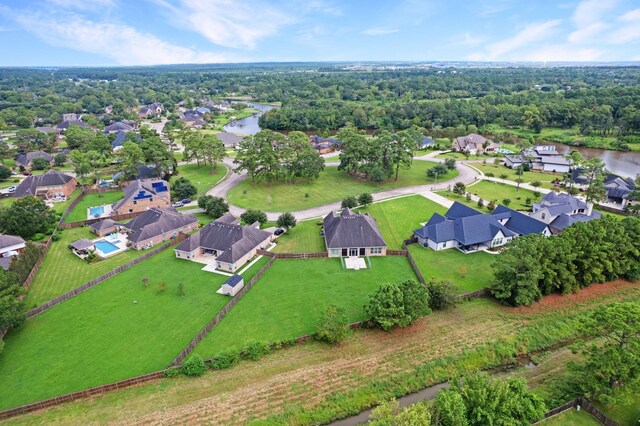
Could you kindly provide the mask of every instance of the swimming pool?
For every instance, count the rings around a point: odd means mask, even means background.
[[[118,243],[121,241],[117,240],[113,241],[113,243],[108,241],[104,240],[99,240],[95,242],[95,246],[97,249],[105,254],[108,254],[113,252],[119,250],[118,245],[117,247],[114,243]]]
[[[91,216],[102,216],[100,215],[104,214],[104,206],[101,206],[97,207],[91,207],[89,210]]]

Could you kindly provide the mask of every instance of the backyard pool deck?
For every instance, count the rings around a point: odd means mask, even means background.
[[[94,219],[104,218],[112,216],[112,204],[103,204],[105,205],[87,207],[87,220]]]

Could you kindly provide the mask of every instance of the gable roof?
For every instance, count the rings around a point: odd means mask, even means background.
[[[86,239],[81,239],[73,242],[71,243],[71,247],[77,250],[85,250],[89,248],[94,246],[94,242],[90,240],[85,238]]]
[[[15,157],[15,162],[20,165],[27,166],[30,162],[36,158],[42,158],[51,163],[54,159],[53,155],[47,153],[43,151],[35,151],[33,152],[29,152],[20,154]]]
[[[382,236],[373,217],[363,214],[353,212],[348,208],[343,210],[341,214],[333,212],[329,213],[323,220],[324,226],[325,237],[327,248],[341,248],[352,247],[356,248],[367,247],[386,247],[387,245]]]
[[[483,136],[475,133],[471,133],[470,135],[457,137],[454,141],[454,144],[458,146],[462,150],[469,149],[479,149],[483,148],[483,144],[488,141],[490,145],[494,145],[492,141],[487,139]]]
[[[537,204],[544,206],[555,206],[566,205],[572,210],[587,209],[588,206],[587,203],[567,193],[559,193],[552,191],[541,197],[542,202]]]
[[[74,178],[61,172],[54,170],[50,170],[41,175],[33,175],[26,178],[20,183],[12,195],[18,197],[28,195],[36,196],[38,187],[47,187],[52,186],[65,185]]]
[[[270,232],[265,231],[249,226],[242,226],[229,222],[235,219],[230,215],[224,215],[224,216],[206,225],[179,245],[176,249],[177,250],[190,252],[200,247],[221,252],[218,256],[217,260],[228,263],[233,263],[240,259],[271,236]]]
[[[128,237],[129,241],[136,243],[173,231],[197,222],[197,218],[192,214],[183,215],[173,208],[152,208],[123,225],[131,231]]]
[[[550,227],[560,231],[564,230],[567,227],[575,223],[582,222],[588,222],[592,220],[601,218],[601,214],[594,210],[590,216],[583,214],[577,214],[571,215],[565,214],[561,214],[557,217],[550,223]]]
[[[124,198],[113,205],[113,210],[117,210],[126,203],[135,200],[149,198],[156,196],[169,201],[169,183],[161,179],[153,179],[151,180],[136,180],[134,181],[124,188]]]
[[[80,120],[66,120],[59,123],[55,126],[59,129],[67,129],[72,126],[76,126],[84,128],[88,128],[89,126],[88,124]]]
[[[503,225],[512,231],[520,235],[539,234],[544,232],[547,227],[545,223],[523,213],[511,209],[502,205],[498,205],[491,214],[497,218],[498,220],[507,219],[506,223]]]
[[[448,219],[456,219],[464,217],[472,216],[477,215],[482,215],[482,213],[478,211],[459,202],[455,201],[451,207],[447,211],[444,216]]]
[[[106,133],[119,131],[123,131],[127,132],[135,130],[135,122],[123,121],[119,121],[114,123],[113,123],[105,127],[104,132]]]
[[[21,244],[25,244],[25,240],[21,237],[20,236],[4,234],[0,234],[0,250],[13,246]]]
[[[112,141],[111,146],[112,150],[113,150],[119,147],[123,146],[123,144],[127,139],[127,135],[130,134],[134,135],[134,139],[135,138],[140,142],[142,142],[142,139],[140,135],[134,132],[128,131],[118,130],[115,139]]]
[[[243,141],[243,138],[239,136],[226,132],[221,132],[215,135],[225,146],[234,146]]]
[[[113,227],[118,225],[118,222],[115,221],[111,219],[106,219],[93,223],[89,225],[93,230],[99,231]]]
[[[499,222],[496,217],[488,214],[478,214],[451,219],[447,218],[443,220],[439,218],[420,229],[414,231],[415,234],[423,238],[428,238],[437,243],[454,240],[463,245],[468,245],[477,244],[493,240],[501,231],[506,238],[518,235],[506,227]]]
[[[243,277],[237,274],[234,274],[228,278],[223,284],[223,285],[227,285],[233,288],[237,286],[239,283],[243,281]]]

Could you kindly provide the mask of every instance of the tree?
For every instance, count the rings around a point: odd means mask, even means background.
[[[138,175],[140,166],[144,163],[145,155],[142,149],[138,144],[131,142],[125,142],[123,145],[123,149],[119,151],[121,161],[118,167],[119,170],[123,175],[124,180],[135,179]]]
[[[495,200],[491,200],[487,205],[487,209],[491,212],[496,208],[496,204]]]
[[[9,178],[10,176],[11,178],[11,171],[7,166],[1,165],[0,166],[0,180],[4,180]]]
[[[0,268],[0,330],[10,327],[18,327],[25,321],[24,306],[24,301],[19,299],[25,292],[16,274],[12,272]]]
[[[350,332],[348,318],[344,309],[334,305],[330,305],[325,311],[320,321],[316,335],[319,340],[332,344],[340,343],[342,341],[347,337]]]
[[[218,164],[220,162],[224,159],[226,152],[224,145],[215,135],[207,134],[202,136],[200,147],[205,163],[209,165],[210,169],[210,174],[214,174]]]
[[[443,163],[447,168],[449,170],[455,170],[456,168],[456,160],[451,158],[449,159],[445,159],[444,163]]]
[[[59,153],[54,158],[54,165],[57,167],[62,167],[66,163],[67,159],[66,155]]]
[[[446,426],[466,426],[470,423],[467,420],[467,409],[460,393],[454,391],[442,390],[436,396],[433,408],[433,423],[437,425]]]
[[[442,164],[439,164],[434,166],[427,170],[427,176],[430,177],[437,179],[439,177],[437,176],[442,176],[446,174],[449,170],[446,165]]]
[[[433,310],[439,310],[446,309],[453,306],[458,303],[458,288],[449,280],[437,281],[433,280],[428,283],[427,287],[429,295],[429,307]]]
[[[259,210],[249,209],[240,215],[245,224],[249,225],[258,222],[262,225],[267,222],[267,215],[263,212]]]
[[[167,144],[166,144],[157,136],[147,136],[140,145],[134,144],[140,148],[143,155],[143,159],[142,161],[148,164],[150,163],[155,165],[156,175],[159,177],[170,173],[171,168],[175,165],[175,159]],[[133,142],[125,142],[123,145],[125,151],[128,144]],[[132,153],[131,148],[128,153]]]
[[[396,326],[404,327],[409,325],[419,317],[430,313],[429,305],[429,295],[426,288],[420,284],[412,280],[408,280],[401,283],[386,283],[381,285],[376,292],[370,295],[369,302],[365,307],[365,311],[375,324],[379,326],[384,330],[388,330]]]
[[[605,165],[601,159],[597,158],[593,158],[582,163],[583,175],[587,180],[585,193],[587,202],[598,202],[606,199],[606,189],[604,185],[604,172],[603,172]]]
[[[428,405],[423,402],[419,402],[406,407],[400,410],[399,403],[395,400],[381,402],[371,413],[370,418],[369,425],[374,426],[425,426],[432,424],[431,413]]]
[[[283,228],[287,230],[296,226],[296,219],[294,215],[288,212],[285,212],[280,215],[277,220],[276,224],[279,228]]]
[[[92,129],[88,128],[83,128],[79,126],[71,125],[65,132],[65,140],[69,149],[83,149],[85,146],[90,144],[93,140],[96,134]]]
[[[215,219],[219,218],[225,213],[229,211],[228,205],[223,198],[207,195],[201,196],[198,200],[198,206],[204,210],[207,215],[211,216]]]
[[[37,233],[46,233],[55,224],[56,218],[55,212],[48,207],[42,199],[28,196],[17,200],[8,207],[0,209],[0,230],[4,233],[18,235],[26,239],[33,237]]]
[[[453,191],[455,194],[464,195],[466,191],[466,185],[462,182],[457,182],[454,184]]]
[[[86,154],[82,151],[76,149],[70,152],[69,157],[74,167],[74,171],[80,180],[84,178],[87,174],[91,172],[91,167],[88,160]]]
[[[600,307],[586,318],[582,324],[580,330],[584,335],[595,340],[588,344],[583,352],[586,362],[571,366],[580,376],[580,386],[589,396],[597,398],[606,403],[610,402],[614,388],[637,381],[640,377],[640,304],[633,302],[622,302]]]
[[[506,198],[502,200],[502,204],[507,207],[511,204],[511,199],[507,198]]]
[[[25,282],[42,251],[40,247],[32,242],[28,241],[24,250],[14,257],[9,267],[10,271],[16,274],[19,282]]]
[[[183,177],[179,177],[172,181],[172,192],[176,197],[180,199],[189,198],[197,195],[197,188],[187,179]]]
[[[31,163],[31,169],[34,170],[44,170],[48,168],[49,168],[50,164],[46,159],[38,157],[39,158],[34,158]]]
[[[355,196],[348,196],[343,199],[341,203],[341,208],[343,209],[347,208],[351,209],[354,208],[358,205],[358,201]]]
[[[371,194],[369,193],[362,193],[358,198],[358,203],[363,206],[365,206],[365,207],[369,205],[373,202],[373,198]]]

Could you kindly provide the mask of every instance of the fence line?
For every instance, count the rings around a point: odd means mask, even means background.
[[[76,228],[95,223],[101,221],[105,219],[110,219],[115,221],[119,221],[131,219],[136,217],[146,212],[144,211],[138,211],[140,212],[135,212],[109,216],[98,218],[84,220],[80,221],[65,223],[60,223],[58,228],[65,229]]]
[[[107,187],[101,187],[95,188],[83,187],[83,193],[86,195],[98,193],[109,192],[117,191],[122,189],[118,186],[109,186]]]
[[[215,316],[200,332],[178,355],[170,364],[169,367],[179,365],[189,354],[196,346],[225,316],[252,287],[273,264],[278,259],[275,256],[271,258],[250,281],[244,285],[244,286]]]
[[[98,277],[93,279],[78,287],[40,305],[26,313],[27,319],[31,318],[36,315],[79,294],[130,268],[135,265],[186,239],[186,234],[180,234],[177,238],[166,243],[144,254],[139,257],[119,266],[108,272]]]
[[[490,291],[488,288],[484,288],[473,292],[466,293],[458,295],[458,298],[462,300],[469,300],[471,299],[485,297],[490,295]]]
[[[297,259],[318,258],[328,258],[328,252],[309,252],[307,253],[273,253],[274,257],[278,259]]]
[[[403,242],[403,248],[406,252],[406,256],[414,272],[418,278],[418,279],[421,284],[426,286],[426,282],[422,274],[410,253],[407,246],[414,243],[413,239],[408,239]],[[415,238],[415,242],[417,242],[417,238]]]
[[[545,413],[544,420],[570,410],[579,406],[585,411],[597,419],[602,424],[606,426],[619,426],[619,424],[601,412],[590,400],[583,396],[581,396],[576,399],[572,400]],[[540,424],[543,420],[540,421],[533,424]]]

